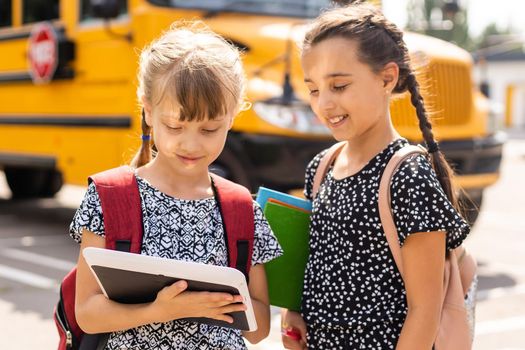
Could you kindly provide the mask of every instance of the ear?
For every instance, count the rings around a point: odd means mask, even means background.
[[[388,62],[384,67],[380,74],[383,84],[384,89],[389,93],[393,91],[397,84],[399,77],[399,68],[397,64],[393,62]]]
[[[140,99],[145,113],[145,119],[148,126],[151,127],[152,125],[152,109],[151,104],[143,94]]]

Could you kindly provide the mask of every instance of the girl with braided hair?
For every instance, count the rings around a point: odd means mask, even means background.
[[[435,140],[415,75],[410,66],[408,51],[403,39],[403,33],[375,7],[363,3],[330,10],[319,16],[306,34],[302,47],[302,65],[306,84],[310,92],[311,107],[317,116],[331,131],[336,140],[346,143],[323,179],[316,197],[312,198],[313,177],[326,150],[320,153],[309,164],[306,171],[305,196],[314,201],[310,229],[310,252],[305,274],[301,313],[284,310],[282,320],[283,344],[290,349],[432,349],[440,319],[444,264],[446,252],[459,246],[471,229],[456,209],[455,193],[451,181],[452,173]],[[386,165],[394,153],[409,143],[393,128],[389,110],[392,95],[409,91],[429,155],[429,159],[421,154],[413,155],[403,162],[393,176],[390,189],[391,206],[401,248],[404,274],[403,280],[396,266],[380,221],[378,206],[379,181]],[[301,337],[290,337],[294,329]]]

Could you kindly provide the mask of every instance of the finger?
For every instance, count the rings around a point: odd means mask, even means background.
[[[218,309],[221,314],[226,314],[228,313],[245,311],[247,310],[247,306],[243,304],[229,304],[231,305],[224,306]]]
[[[224,301],[221,301],[213,303],[213,307],[217,307],[218,308],[229,305],[237,305],[242,304],[242,303],[234,301],[222,300]]]
[[[176,282],[171,285],[164,288],[160,291],[168,298],[173,298],[184,291],[187,287],[187,282],[183,280],[181,280]]]
[[[283,335],[282,338],[283,345],[285,349],[303,349],[303,346],[299,342],[292,339],[288,337]]]
[[[235,322],[234,321],[233,317],[230,316],[226,314],[217,314],[215,315],[211,317],[209,317],[217,320],[226,322],[231,324],[231,323]]]
[[[241,295],[234,295],[233,298],[234,302],[241,303],[245,300],[244,299]]]
[[[196,292],[201,300],[202,303],[206,303],[211,305],[213,306],[217,306],[214,304],[224,303],[222,302],[233,303],[234,301],[234,297],[230,294],[226,293],[208,292]]]

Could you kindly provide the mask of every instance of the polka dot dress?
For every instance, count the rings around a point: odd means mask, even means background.
[[[137,176],[143,217],[144,231],[141,253],[147,255],[223,266],[227,266],[228,253],[225,241],[221,215],[216,201],[214,197],[197,200],[183,200],[164,194],[152,186],[145,180]],[[211,349],[232,350],[247,349],[240,330],[180,320],[170,322],[149,324],[127,330],[111,333],[108,343],[104,350],[157,349],[169,350],[180,349]],[[81,205],[74,217],[70,227],[71,236],[80,244],[83,228],[101,236],[105,236],[104,220],[99,197],[94,184],[90,184]],[[252,257],[252,265],[265,263],[281,255],[282,250],[272,232],[258,204],[253,202],[255,228],[254,247]]]
[[[335,179],[330,168],[313,203],[312,220],[310,228],[310,254],[306,269],[302,305],[302,314],[308,326],[308,347],[316,349],[394,349],[406,316],[407,308],[404,285],[391,254],[380,220],[377,201],[380,177],[393,153],[409,143],[404,139],[394,141],[367,163],[357,174],[341,179]],[[415,155],[404,161],[394,175],[391,187],[392,209],[401,247],[410,234],[420,232],[447,231],[447,249],[458,247],[469,232],[469,227],[448,201],[427,159],[421,155]],[[313,178],[321,158],[327,151],[323,151],[309,163],[306,173],[305,196],[311,200]]]

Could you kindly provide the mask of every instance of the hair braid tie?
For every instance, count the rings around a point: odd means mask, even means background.
[[[430,142],[427,142],[427,149],[429,153],[435,153],[439,151],[440,149],[438,143],[434,141]]]
[[[149,130],[149,126],[147,126],[145,119],[145,111],[143,107],[141,112],[142,118],[141,120],[142,132],[141,138],[143,142],[148,142],[151,140],[151,136]]]

